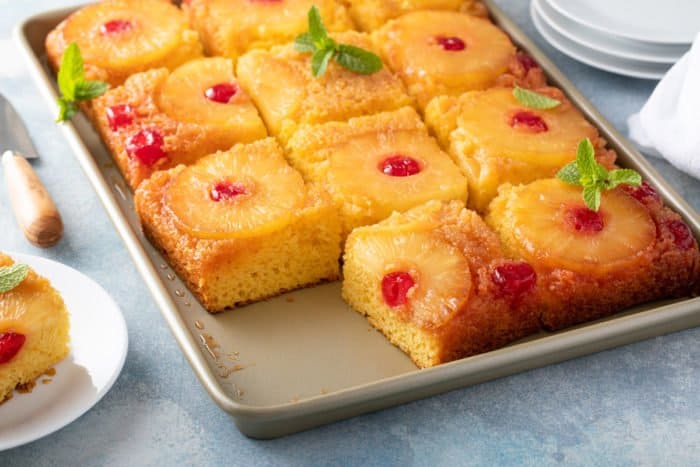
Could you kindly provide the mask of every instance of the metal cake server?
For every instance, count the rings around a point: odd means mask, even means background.
[[[63,225],[60,214],[49,194],[27,160],[37,158],[38,154],[22,120],[12,105],[4,96],[0,93],[0,150],[4,150],[2,161],[10,202],[19,225],[27,239],[36,246],[43,247],[49,247],[55,245],[61,238],[63,231]]]

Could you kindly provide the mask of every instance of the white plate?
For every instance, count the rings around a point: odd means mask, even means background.
[[[582,25],[560,14],[545,0],[532,0],[534,7],[542,20],[558,33],[575,42],[597,51],[622,58],[657,63],[674,64],[689,49],[689,45],[669,45],[645,43],[622,38],[609,34],[602,33]]]
[[[535,27],[548,42],[563,53],[585,64],[607,71],[618,74],[632,77],[648,79],[660,79],[671,65],[655,64],[616,57],[589,49],[568,39],[554,30],[541,19],[536,10],[533,3],[531,3],[530,12]]]
[[[9,253],[16,261],[28,264],[39,274],[48,278],[62,296],[70,313],[70,354],[55,367],[56,373],[50,384],[38,383],[31,394],[15,394],[13,398],[0,406],[0,451],[30,442],[52,433],[74,421],[97,403],[108,391],[116,380],[124,364],[128,346],[127,328],[123,317],[117,305],[102,287],[81,273],[65,265],[46,259],[28,255]]]
[[[549,4],[561,14],[581,24],[604,33],[639,41],[660,44],[690,44],[700,29],[700,1],[695,0],[547,0]]]

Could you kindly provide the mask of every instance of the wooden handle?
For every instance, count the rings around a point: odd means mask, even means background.
[[[6,183],[9,191],[10,201],[16,218],[26,238],[33,244],[43,248],[55,245],[61,238],[63,231],[63,226],[61,218],[55,205],[47,191],[26,159],[10,151],[6,151],[2,157]]]

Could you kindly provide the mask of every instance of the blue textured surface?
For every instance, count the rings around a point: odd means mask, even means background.
[[[461,390],[272,441],[251,441],[237,431],[231,419],[210,400],[181,354],[101,206],[27,72],[9,35],[14,24],[29,14],[78,2],[50,0],[24,1],[0,0],[0,91],[9,96],[30,127],[42,160],[35,166],[59,204],[67,228],[64,241],[52,250],[37,250],[26,243],[15,225],[6,200],[4,182],[0,181],[0,249],[37,254],[57,260],[81,270],[105,287],[121,306],[129,327],[130,347],[124,371],[111,392],[87,414],[55,434],[25,446],[0,453],[0,466],[84,465],[452,465],[517,464],[530,465],[698,465],[700,461],[700,329],[689,330]],[[528,14],[528,1],[497,1],[512,16],[617,127],[626,131],[625,118],[639,108],[652,90],[654,82],[625,78],[592,69],[565,57],[547,45],[533,29]],[[696,209],[700,208],[700,183],[657,160],[653,163]]]

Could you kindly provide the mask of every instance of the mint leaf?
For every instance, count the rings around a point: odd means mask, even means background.
[[[349,44],[337,44],[328,34],[317,7],[313,5],[308,13],[308,25],[309,31],[295,37],[294,46],[299,53],[312,53],[311,63],[312,75],[318,77],[324,74],[331,59],[335,59],[338,64],[354,72],[362,74],[371,74],[380,70],[383,66],[381,58],[371,52]]]
[[[583,198],[584,202],[588,208],[594,211],[598,212],[601,202],[601,191],[599,187],[591,186],[585,186],[583,192]]]
[[[338,53],[335,60],[342,66],[352,71],[362,74],[372,74],[382,69],[383,65],[380,57],[373,53],[351,45],[341,44],[338,48]]]
[[[558,171],[556,177],[568,184],[575,185],[580,185],[580,181],[581,175],[579,171],[578,167],[575,161],[568,164]]]
[[[635,171],[631,169],[619,169],[609,172],[609,182],[611,189],[621,184],[626,184],[634,186],[640,186],[642,182],[642,178],[640,174]]]
[[[324,48],[324,39],[328,38],[328,33],[322,21],[320,13],[317,7],[315,5],[311,7],[308,13],[309,34],[313,42],[316,46],[316,48]]]
[[[99,81],[83,81],[77,83],[75,90],[75,100],[79,101],[88,100],[95,98],[105,93],[109,87],[109,84]]]
[[[577,149],[576,163],[582,178],[595,180],[596,176],[598,172],[596,168],[597,163],[594,156],[595,151],[589,138],[586,138],[580,142]]]
[[[314,77],[318,77],[324,74],[327,68],[328,63],[335,53],[334,49],[326,49],[328,50],[321,49],[314,52],[311,62],[312,70],[312,74]]]
[[[313,40],[310,33],[306,32],[299,35],[295,38],[294,44],[297,51],[302,53],[307,52],[315,52],[316,48]]]
[[[617,169],[609,172],[606,168],[595,160],[595,150],[590,140],[586,138],[579,143],[577,150],[576,160],[563,167],[557,174],[557,178],[571,185],[578,185],[583,187],[583,199],[587,207],[596,212],[600,207],[602,190],[612,189],[621,184],[629,184],[637,187],[642,183],[641,175],[632,169]]]
[[[78,111],[77,102],[80,101],[90,100],[103,94],[109,88],[109,84],[99,81],[89,81],[85,79],[84,70],[84,63],[77,43],[70,43],[64,52],[57,76],[58,85],[61,95],[58,99],[59,110],[59,114],[56,120],[58,122],[66,121],[73,117]]]
[[[64,98],[70,100],[75,100],[75,90],[76,84],[84,79],[83,60],[79,49],[76,43],[71,43],[64,51],[58,73],[57,78],[59,90]]]
[[[68,101],[64,99],[59,97],[58,99],[59,109],[59,114],[55,122],[60,122],[69,120],[78,112],[77,105],[72,101]]]
[[[550,109],[558,106],[562,103],[559,100],[551,98],[542,94],[516,86],[513,90],[513,95],[518,101],[518,102],[527,107],[535,109]]]
[[[10,266],[0,267],[0,293],[8,292],[18,286],[27,276],[30,268],[25,264],[15,264]]]

